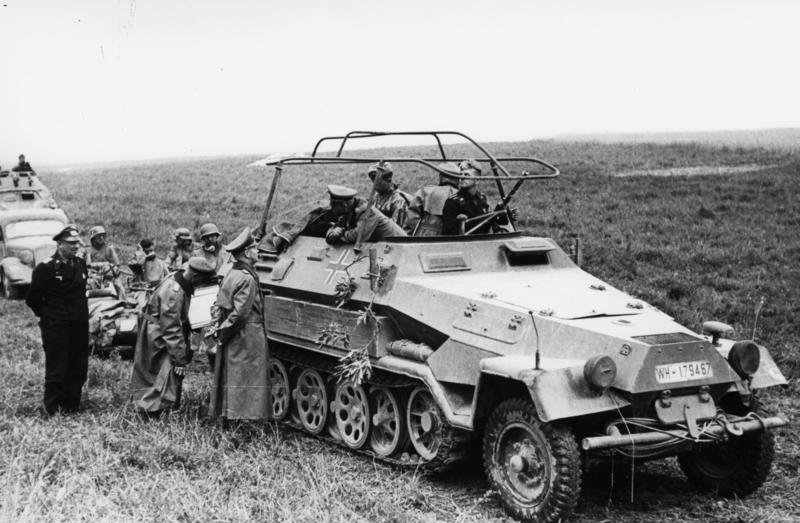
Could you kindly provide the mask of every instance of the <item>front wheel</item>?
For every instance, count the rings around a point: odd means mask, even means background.
[[[498,491],[506,511],[515,518],[541,523],[566,520],[574,508],[580,492],[580,455],[574,435],[568,426],[540,422],[533,405],[524,399],[517,398],[504,401],[494,411],[487,422],[483,443],[483,457],[486,474],[493,487]]]
[[[700,451],[682,454],[678,456],[679,465],[689,480],[701,487],[727,497],[737,496],[742,497],[751,494],[765,482],[770,471],[774,455],[774,436],[769,430],[735,437],[724,443],[704,447]]]

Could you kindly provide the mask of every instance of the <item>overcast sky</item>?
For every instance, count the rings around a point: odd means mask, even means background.
[[[0,164],[7,168],[24,151],[33,165],[182,156],[309,150],[319,135],[356,130],[458,129],[481,140],[524,140],[561,133],[738,129],[800,126],[800,44],[800,1],[508,1],[426,0],[305,1],[115,0],[78,1],[0,0]]]

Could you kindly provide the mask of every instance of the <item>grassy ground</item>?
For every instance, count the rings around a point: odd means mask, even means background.
[[[0,302],[0,437],[5,451],[0,456],[0,521],[351,521],[502,521],[505,515],[477,469],[431,477],[387,467],[285,428],[221,430],[202,416],[210,380],[197,363],[186,381],[185,406],[166,420],[145,423],[134,416],[125,400],[130,363],[114,360],[91,360],[86,396],[87,409],[78,415],[43,419],[35,413],[42,391],[42,353],[35,319],[21,302]],[[755,305],[761,297],[767,298],[755,337],[772,349],[791,386],[768,393],[769,409],[796,419],[800,409],[799,304],[800,212],[800,161],[789,155],[764,150],[711,148],[691,145],[614,145],[533,142],[494,145],[498,154],[535,154],[556,163],[565,175],[558,179],[529,185],[517,195],[522,227],[567,245],[574,233],[582,236],[587,270],[668,312],[695,330],[706,319],[730,322],[744,338],[752,334]],[[170,230],[182,225],[196,228],[206,220],[215,221],[229,238],[243,225],[257,222],[270,174],[244,167],[253,157],[116,167],[68,174],[42,173],[72,220],[84,228],[104,222],[112,239],[127,253],[141,235],[156,236],[163,255]],[[631,475],[596,470],[588,479],[575,519],[589,521],[788,521],[800,519],[800,439],[792,430],[778,430],[776,463],[767,486],[746,500],[723,500],[693,491],[672,460],[647,464]],[[336,181],[367,190],[366,176],[335,170],[316,173],[312,181],[289,168],[277,206],[285,208],[323,196],[324,184]],[[707,166],[755,165],[776,165],[766,170],[700,177],[614,177],[620,172]],[[399,177],[406,191],[425,180],[420,171],[402,168]]]

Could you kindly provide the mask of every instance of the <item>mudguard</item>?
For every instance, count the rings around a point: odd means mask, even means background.
[[[507,356],[483,359],[481,363],[482,372],[523,382],[530,394],[541,421],[546,422],[621,409],[631,404],[612,389],[600,394],[591,389],[583,376],[583,360],[552,358],[542,358],[538,370],[533,368],[532,358],[528,356]]]
[[[767,349],[764,346],[758,345],[760,352],[760,365],[751,382],[751,388],[756,389],[764,388],[777,385],[786,385],[787,381]],[[735,341],[726,339],[720,339],[719,342],[718,352],[726,359]]]
[[[4,273],[11,283],[17,285],[26,284],[30,284],[32,275],[32,269],[28,266],[24,264],[16,257],[8,257],[3,259],[1,263]]]

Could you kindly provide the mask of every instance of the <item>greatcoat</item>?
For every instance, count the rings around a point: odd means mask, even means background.
[[[210,405],[211,415],[231,420],[262,420],[271,418],[272,408],[268,369],[268,350],[265,328],[263,298],[259,288],[257,275],[251,267],[237,260],[222,281],[216,302],[212,308],[212,315],[215,319],[219,344],[215,364],[215,374]]]
[[[164,280],[156,289],[141,312],[139,330],[135,348],[134,363],[131,379],[131,395],[137,408],[154,413],[179,406],[182,382],[182,378],[173,373],[174,366],[186,366],[191,360],[190,346],[188,341],[191,327],[188,318],[189,303],[193,289],[183,278],[183,272],[177,272]]]

